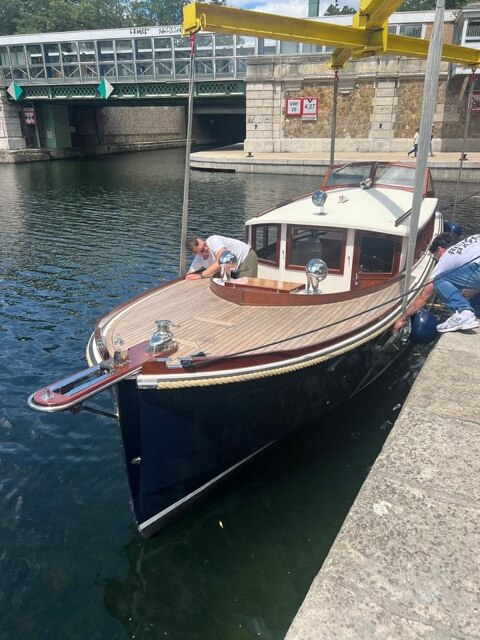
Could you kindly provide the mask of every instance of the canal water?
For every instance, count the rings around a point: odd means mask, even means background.
[[[86,413],[51,415],[29,411],[25,400],[32,391],[85,366],[84,349],[95,320],[123,300],[177,274],[178,244],[182,205],[184,150],[166,150],[83,160],[0,166],[0,274],[1,278],[0,447],[0,639],[99,640],[121,639],[240,640],[259,638],[281,640],[391,428],[411,384],[426,355],[419,348],[374,386],[333,414],[276,446],[216,493],[151,540],[140,539],[133,526],[116,422]],[[256,211],[293,194],[317,188],[318,179],[311,177],[192,172],[189,232],[203,235],[218,232],[243,238],[243,222]],[[467,233],[480,230],[479,199],[472,199],[460,206],[457,216]],[[452,184],[436,185],[443,205],[451,205],[455,190]],[[461,199],[475,191],[475,184],[461,190]]]

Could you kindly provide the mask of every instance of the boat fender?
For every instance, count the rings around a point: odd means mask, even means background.
[[[455,237],[453,238],[457,238],[461,236],[463,231],[460,223],[451,221],[444,221],[444,226],[443,224],[444,231],[449,233]]]
[[[433,341],[438,335],[436,327],[437,327],[437,321],[434,315],[425,309],[421,309],[411,317],[411,327],[410,340],[415,344],[427,344]]]

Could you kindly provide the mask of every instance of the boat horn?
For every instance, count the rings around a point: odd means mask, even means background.
[[[326,263],[322,260],[318,258],[313,258],[308,261],[306,266],[307,284],[305,292],[309,294],[320,294],[321,292],[318,287],[320,282],[326,278],[328,273],[328,268]]]
[[[220,271],[221,277],[221,281],[224,282],[231,280],[232,271],[236,270],[238,263],[237,257],[232,253],[226,250],[221,255],[219,259]]]

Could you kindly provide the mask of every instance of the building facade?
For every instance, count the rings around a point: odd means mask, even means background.
[[[245,149],[249,152],[328,152],[330,148],[331,128],[335,72],[327,67],[332,50],[324,47],[314,55],[272,57],[249,61],[247,69],[247,115]],[[420,126],[426,60],[397,56],[351,60],[338,73],[338,91],[336,125],[336,149],[340,151],[379,152],[408,152],[416,129]],[[454,64],[442,63],[433,128],[433,149],[437,151],[480,151],[480,84],[472,70]],[[444,41],[480,49],[480,3],[468,7],[460,12],[445,12]],[[389,32],[430,40],[435,12],[394,13],[389,20]],[[322,17],[322,21],[334,24],[351,25],[351,16]],[[474,93],[473,102],[469,105],[469,89],[471,81],[478,85],[479,94]],[[318,5],[310,2],[310,12]]]

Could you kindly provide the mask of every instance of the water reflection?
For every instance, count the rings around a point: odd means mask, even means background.
[[[163,638],[235,639],[257,637],[281,639],[395,417],[394,406],[400,403],[423,355],[418,353],[386,383],[335,414],[318,429],[315,425],[263,457],[212,499],[202,503],[153,541],[142,541],[133,531],[119,438],[114,421],[82,413],[75,416],[34,413],[27,408],[25,398],[33,390],[84,366],[84,349],[95,320],[119,302],[177,273],[184,157],[182,149],[158,152],[26,165],[0,165],[2,192],[0,203],[1,340],[0,379],[0,599],[2,640],[22,637],[58,639]],[[189,232],[204,235],[218,231],[242,238],[244,220],[272,203],[318,186],[317,178],[192,172]],[[478,199],[461,204],[458,215],[466,234],[479,229]],[[444,206],[454,202],[452,184],[438,185]]]
[[[285,441],[239,476],[219,495],[196,508],[180,521],[168,528],[158,538],[145,542],[135,537],[123,548],[130,565],[124,578],[106,580],[105,605],[110,615],[120,619],[131,637],[147,638],[153,630],[156,637],[184,638],[188,628],[195,628],[196,635],[188,637],[237,640],[256,637],[282,639],[293,616],[345,517],[349,508],[395,419],[399,405],[425,356],[418,351],[394,371],[390,379],[334,413]],[[387,401],[380,407],[375,404],[380,394]]]

